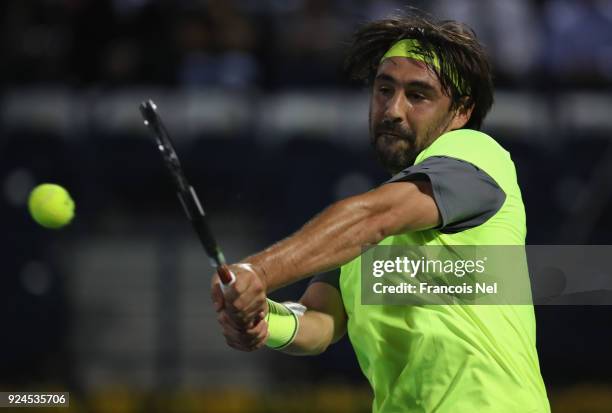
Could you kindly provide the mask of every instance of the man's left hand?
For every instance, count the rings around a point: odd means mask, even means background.
[[[254,265],[245,263],[243,264],[236,264],[229,266],[230,271],[236,276],[236,280],[232,285],[224,286],[226,292],[222,292],[220,280],[217,273],[213,276],[211,297],[214,305],[217,312],[224,311],[231,319],[237,327],[245,330],[253,328],[267,313],[268,309],[266,298],[266,285],[263,270]]]

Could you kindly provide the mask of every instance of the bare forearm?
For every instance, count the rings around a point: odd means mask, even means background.
[[[440,216],[431,194],[431,185],[427,182],[402,182],[384,185],[371,192],[346,199],[334,204],[313,219],[292,236],[245,260],[260,267],[266,280],[267,290],[270,291],[299,280],[313,274],[336,268],[359,255],[363,246],[375,244],[390,235],[407,231],[421,230],[439,225]]]
[[[328,346],[339,340],[346,333],[347,318],[339,290],[328,284],[321,282],[316,282],[309,285],[300,301],[308,309],[303,316],[299,318],[299,327],[295,338],[291,345],[281,351],[294,355],[315,355],[324,352]]]
[[[245,260],[260,266],[264,271],[269,291],[291,283],[314,273],[323,272],[341,265],[359,255],[363,245],[379,242],[382,238],[382,234],[374,230],[376,226],[375,219],[377,213],[366,206],[349,199],[334,204],[313,219],[300,230],[285,240],[281,241],[260,253],[250,257]]]
[[[288,346],[281,351],[292,355],[315,355],[320,354],[326,350],[329,345],[333,343],[333,321],[331,315],[320,312],[308,310],[304,315],[299,318],[299,329],[293,342]]]

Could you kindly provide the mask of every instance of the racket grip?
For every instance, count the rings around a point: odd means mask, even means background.
[[[217,272],[221,281],[221,287],[223,291],[224,293],[226,289],[226,288],[233,284],[236,280],[236,277],[229,269],[224,263],[217,268]]]

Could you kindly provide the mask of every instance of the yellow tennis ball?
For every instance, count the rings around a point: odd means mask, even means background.
[[[28,202],[29,211],[33,219],[39,224],[44,227],[52,229],[58,229],[70,223],[74,216],[75,204],[67,190],[60,185],[45,183],[34,188],[30,194]]]

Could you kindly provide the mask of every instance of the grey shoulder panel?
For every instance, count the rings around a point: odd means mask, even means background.
[[[340,290],[339,280],[340,274],[340,268],[334,270],[323,273],[313,276],[309,284],[317,282],[324,282],[334,287],[338,290]]]
[[[385,183],[408,181],[427,180],[431,182],[434,198],[441,215],[442,224],[438,229],[444,233],[455,233],[479,226],[496,214],[505,202],[506,194],[492,177],[482,170],[471,163],[460,159],[444,156],[436,156],[428,158],[419,164],[406,168]]]

